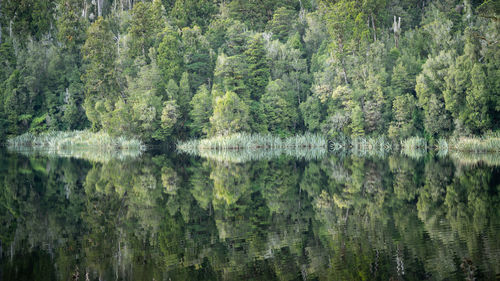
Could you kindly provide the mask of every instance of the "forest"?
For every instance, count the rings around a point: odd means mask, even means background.
[[[417,0],[255,0],[143,0],[5,0],[0,2],[0,140],[27,133],[84,130],[137,138],[148,144],[246,133],[271,134],[283,138],[307,132],[321,134],[329,138],[341,137],[386,136],[395,141],[417,136],[430,140],[495,132],[500,128],[500,2],[495,0]]]

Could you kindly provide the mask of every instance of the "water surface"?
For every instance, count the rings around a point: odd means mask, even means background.
[[[107,157],[101,161],[95,156],[84,159],[2,151],[0,157],[0,280],[475,280],[494,280],[500,278],[500,168],[488,157],[469,159],[428,154],[416,159],[395,155],[345,155],[321,153],[308,157],[275,153],[268,157],[259,157],[254,154],[197,157],[169,152],[149,152],[139,157]]]

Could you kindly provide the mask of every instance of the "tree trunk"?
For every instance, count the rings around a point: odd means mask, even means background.
[[[345,62],[343,46],[342,38],[339,38],[339,40],[340,54],[342,55],[341,60],[341,64],[343,72],[344,80],[346,85],[350,84],[348,82],[346,71]]]
[[[377,41],[376,32],[376,28],[375,26],[373,14],[371,14],[370,17],[371,17],[371,21],[373,30],[374,41]]]
[[[97,7],[98,13],[98,17],[101,17],[102,15],[102,10],[103,0],[97,0]]]
[[[345,62],[344,58],[342,58],[342,62],[343,74],[345,82],[346,85],[350,84],[348,82],[346,71]]]
[[[83,0],[84,3],[83,8],[84,6],[83,11],[83,16],[86,20],[87,16],[87,1],[85,0]]]
[[[397,22],[396,20],[396,16],[394,16],[393,28],[394,36],[394,37],[396,48],[399,48],[399,38],[401,31],[401,18],[400,16]]]

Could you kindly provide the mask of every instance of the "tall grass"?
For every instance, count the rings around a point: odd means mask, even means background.
[[[464,152],[485,153],[492,153],[490,152],[499,153],[500,151],[500,133],[500,132],[487,134],[483,136],[465,137],[456,138],[449,141],[449,150],[456,151]]]
[[[220,150],[243,149],[279,149],[302,148],[327,148],[327,141],[325,137],[319,135],[307,133],[303,135],[298,135],[282,139],[282,138],[268,134],[264,135],[260,134],[254,134],[239,133],[227,136],[218,136],[206,139],[185,141],[177,144],[177,148],[182,151],[187,152],[199,150]]]
[[[411,137],[401,142],[401,153],[409,157],[417,159],[422,157],[427,153],[427,149],[428,147],[427,142],[424,138],[420,137]]]
[[[77,131],[63,132],[54,131],[43,133],[37,135],[29,133],[24,134],[7,140],[7,146],[12,149],[33,148],[38,148],[50,150],[67,150],[90,149],[103,151],[122,150],[128,150],[145,151],[145,145],[139,139],[122,137],[113,137],[104,132]]]
[[[14,149],[16,152],[20,153],[29,157],[38,155],[51,158],[54,157],[60,157],[69,158],[82,159],[93,162],[102,163],[107,163],[112,160],[118,160],[123,161],[132,160],[139,157],[143,154],[143,151],[130,149],[126,150],[99,150],[82,148],[74,149],[53,150],[40,147],[19,147]]]

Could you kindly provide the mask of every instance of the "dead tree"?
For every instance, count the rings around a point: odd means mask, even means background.
[[[396,48],[399,48],[399,39],[401,32],[401,17],[398,18],[398,21],[396,21],[396,16],[394,16],[394,20],[393,25],[394,36]]]

